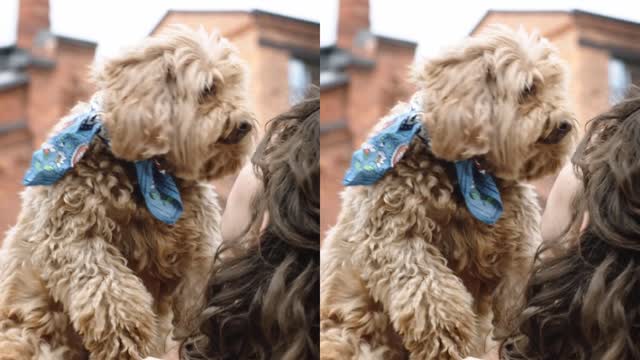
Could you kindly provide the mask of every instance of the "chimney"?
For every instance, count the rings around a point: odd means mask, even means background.
[[[44,30],[48,31],[50,27],[49,14],[49,0],[19,0],[19,13],[17,37],[17,47],[24,49],[31,49],[35,38],[40,31]]]
[[[369,7],[369,0],[339,0],[338,29],[337,46],[344,49],[353,49],[357,38],[363,34],[370,34]]]

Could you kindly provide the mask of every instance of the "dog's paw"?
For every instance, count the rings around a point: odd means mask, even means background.
[[[95,342],[88,346],[91,360],[143,360],[146,356],[157,354],[159,341],[153,330],[153,327],[146,324],[140,324],[143,326],[138,326],[107,337],[101,341]]]
[[[142,360],[146,358],[150,351],[138,346],[133,346],[125,347],[120,340],[113,339],[115,341],[109,341],[90,351],[89,360]]]
[[[37,354],[38,345],[33,336],[24,336],[26,332],[23,332],[22,329],[14,328],[4,328],[0,327],[2,331],[0,334],[0,360],[31,359]]]
[[[462,344],[459,339],[450,338],[445,334],[438,334],[425,343],[421,347],[410,352],[409,360],[436,360],[461,360],[463,359],[473,352],[473,347],[469,344]]]

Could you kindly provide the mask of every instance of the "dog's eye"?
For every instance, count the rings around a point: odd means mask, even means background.
[[[201,94],[201,100],[205,100],[210,98],[216,95],[216,88],[214,84],[211,84],[204,88]]]
[[[537,89],[534,83],[530,85],[526,86],[522,93],[522,99],[526,99],[536,94]]]

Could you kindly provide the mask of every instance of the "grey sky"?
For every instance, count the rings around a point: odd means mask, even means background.
[[[280,0],[118,0],[50,0],[51,12],[51,25],[54,33],[98,42],[98,56],[111,54],[123,46],[130,44],[147,35],[168,9],[215,10],[243,10],[258,9],[318,22],[323,11],[323,0],[302,1]],[[14,43],[18,10],[18,0],[0,0],[0,46]]]
[[[488,9],[515,10],[567,10],[578,9],[633,21],[640,22],[640,1],[610,0],[446,0],[435,1],[419,0],[370,0],[371,12],[371,24],[374,33],[419,42],[418,54],[422,56],[432,55],[444,46],[454,43],[468,34]],[[335,42],[338,0],[323,1],[328,9],[321,13],[321,46],[329,45]]]

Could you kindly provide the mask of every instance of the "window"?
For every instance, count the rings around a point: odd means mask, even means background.
[[[293,104],[303,99],[306,94],[307,90],[311,84],[319,85],[319,72],[320,72],[318,63],[294,57],[290,57],[288,64],[289,101],[289,102]]]
[[[609,100],[612,105],[622,100],[629,95],[638,91],[638,90],[632,86],[640,86],[640,61],[634,62],[619,58],[613,57],[609,60],[608,68],[609,88]]]

